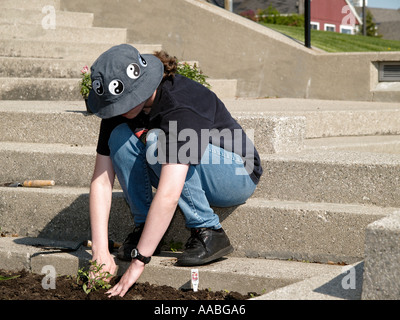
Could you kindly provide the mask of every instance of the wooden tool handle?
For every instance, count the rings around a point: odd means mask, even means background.
[[[112,241],[114,240],[109,240],[109,247],[110,249],[112,248],[117,249],[123,244],[116,242]],[[92,248],[92,241],[90,240],[88,240],[83,243],[86,247]]]
[[[23,182],[23,187],[39,187],[50,186],[54,186],[55,184],[56,183],[52,180],[27,180]]]

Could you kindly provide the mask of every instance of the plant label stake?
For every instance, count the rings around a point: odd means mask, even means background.
[[[194,292],[196,292],[198,291],[199,277],[198,269],[191,269],[191,284]]]

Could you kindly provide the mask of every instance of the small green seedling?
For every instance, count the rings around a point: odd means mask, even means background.
[[[169,243],[170,250],[173,252],[177,252],[182,250],[183,246],[182,242],[176,242],[172,240]]]
[[[17,276],[0,276],[0,281],[2,281],[14,279],[20,277],[20,275],[15,275]]]
[[[97,264],[97,261],[90,261],[90,267],[84,267],[78,270],[77,283],[80,284],[83,282],[82,287],[85,293],[88,294],[92,291],[95,291],[99,289],[109,289],[111,286],[108,280],[113,276],[113,275],[108,272],[105,272],[101,270],[103,268],[104,264],[101,265]]]

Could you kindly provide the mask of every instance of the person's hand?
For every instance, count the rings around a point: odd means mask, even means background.
[[[115,296],[119,295],[117,296],[123,297],[129,289],[138,279],[142,273],[145,267],[144,263],[136,259],[133,259],[129,267],[124,274],[118,283],[112,288],[105,293],[109,295],[109,297]]]
[[[113,256],[109,253],[107,253],[102,255],[98,255],[94,254],[92,258],[92,261],[96,261],[96,264],[99,266],[103,265],[100,271],[100,272],[104,274],[109,273],[113,276],[116,274],[118,268],[115,262]],[[92,272],[90,272],[90,276],[91,278],[95,278],[96,276],[97,275]],[[110,278],[104,279],[104,280],[108,282],[110,281],[112,277],[108,277]]]

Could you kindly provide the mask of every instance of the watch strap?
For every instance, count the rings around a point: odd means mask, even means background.
[[[152,257],[146,257],[140,254],[137,248],[134,248],[131,252],[131,257],[132,259],[136,259],[144,263],[144,264],[148,264],[150,262],[151,258]]]

